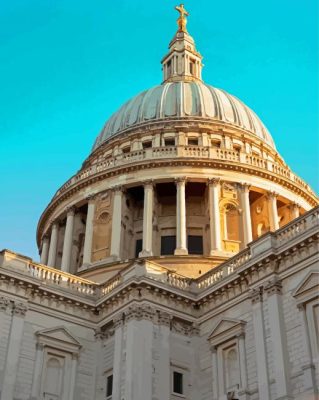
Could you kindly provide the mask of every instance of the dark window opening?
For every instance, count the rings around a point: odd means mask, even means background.
[[[142,239],[138,239],[136,240],[135,253],[135,258],[138,258],[139,256],[139,254],[142,250]]]
[[[152,142],[150,141],[146,141],[142,143],[143,149],[151,148],[152,146]]]
[[[173,392],[179,394],[183,394],[183,374],[175,371],[173,373]]]
[[[107,378],[106,389],[106,396],[107,398],[111,396],[112,396],[113,388],[113,375],[109,375]]]
[[[188,141],[188,145],[191,146],[198,146],[198,138],[189,138]]]
[[[176,248],[176,236],[162,236],[161,239],[161,255],[173,255]]]
[[[188,253],[191,254],[195,254],[202,255],[203,253],[203,237],[201,236],[188,235]]]
[[[194,69],[195,71],[194,65],[193,61],[192,63],[191,61],[189,66],[190,68],[190,74],[193,75],[194,75]]]
[[[221,142],[218,140],[212,140],[212,142],[211,142],[213,147],[221,148]]]
[[[165,146],[175,146],[175,139],[173,138],[168,138],[170,139],[165,139]]]
[[[170,77],[171,73],[171,61],[170,59],[167,63],[167,76]]]
[[[128,146],[123,148],[122,147],[122,152],[125,153],[129,153],[130,151],[130,147]]]

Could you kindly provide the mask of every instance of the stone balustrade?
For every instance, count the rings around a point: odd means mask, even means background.
[[[241,164],[248,165],[273,173],[289,180],[306,190],[310,190],[310,186],[293,174],[287,167],[280,165],[273,161],[254,155],[245,153],[241,151],[199,146],[164,146],[144,149],[121,154],[116,156],[112,156],[89,167],[80,171],[69,180],[56,192],[55,197],[63,193],[73,185],[97,173],[100,173],[112,168],[137,162],[142,161],[161,159],[167,159],[179,157],[184,158],[193,158],[234,162]]]

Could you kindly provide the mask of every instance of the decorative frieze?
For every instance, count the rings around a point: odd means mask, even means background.
[[[272,280],[268,282],[268,283],[265,287],[265,291],[266,291],[268,296],[270,296],[273,294],[282,294],[282,286],[281,279],[280,281],[277,277]]]
[[[133,319],[136,320],[148,320],[154,322],[156,314],[155,310],[152,307],[148,305],[131,305],[125,312],[125,321],[127,322]]]

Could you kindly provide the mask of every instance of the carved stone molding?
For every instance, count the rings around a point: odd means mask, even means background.
[[[268,191],[267,194],[267,198],[270,199],[276,198],[278,197],[278,193],[274,191]]]
[[[125,321],[128,322],[131,320],[148,320],[154,322],[156,314],[155,310],[150,306],[146,305],[134,305],[129,307],[127,311],[125,311]]]
[[[65,212],[66,212],[68,216],[69,214],[74,215],[76,211],[76,207],[73,205],[72,206],[68,206],[65,208]]]
[[[270,296],[274,294],[282,294],[282,284],[280,279],[276,278],[271,281],[269,281],[267,285],[265,287],[265,291],[266,291],[268,296]]]
[[[247,183],[243,182],[241,182],[240,185],[241,190],[244,192],[249,192],[251,187],[251,185]]]
[[[20,316],[24,317],[28,309],[27,305],[23,303],[14,303],[13,309],[12,310],[12,314],[16,316]]]
[[[88,203],[93,202],[97,199],[98,195],[99,194],[95,193],[93,194],[89,194],[89,195],[85,197],[85,199]]]

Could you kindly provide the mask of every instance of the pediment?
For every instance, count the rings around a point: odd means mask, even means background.
[[[50,328],[42,330],[36,332],[36,336],[38,337],[38,341],[47,344],[52,344],[56,343],[56,345],[67,347],[75,349],[79,349],[82,347],[80,342],[77,339],[68,329],[63,326],[58,327]]]
[[[246,322],[241,320],[225,318],[223,318],[216,324],[208,338],[208,339],[212,344],[216,345],[223,342],[240,335],[244,334]]]
[[[304,299],[305,301],[314,296],[318,295],[319,279],[319,272],[310,271],[299,284],[292,295],[299,300]]]

